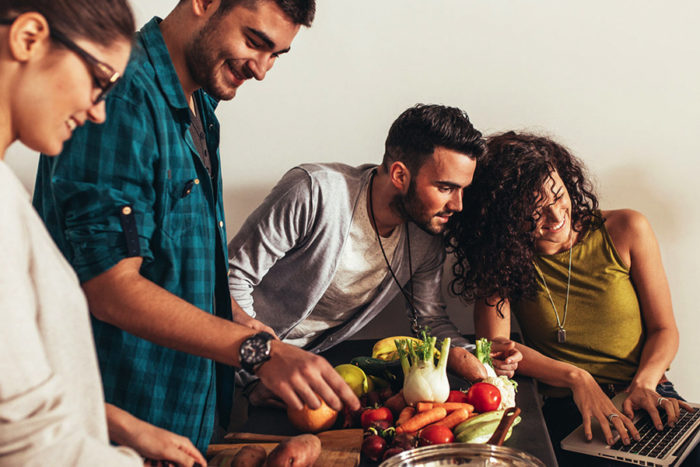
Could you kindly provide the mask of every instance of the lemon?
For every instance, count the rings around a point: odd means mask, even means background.
[[[362,369],[357,366],[350,364],[342,364],[335,367],[335,369],[354,392],[358,398],[369,391],[369,379]]]

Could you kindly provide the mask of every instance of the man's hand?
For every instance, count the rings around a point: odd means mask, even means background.
[[[270,391],[282,399],[289,408],[300,409],[305,405],[312,409],[320,408],[320,399],[324,400],[331,408],[340,411],[344,405],[353,410],[359,409],[361,403],[343,379],[324,358],[291,345],[276,340],[271,342],[271,359],[261,365],[256,374]]]
[[[513,377],[519,363],[523,357],[520,351],[515,346],[515,342],[504,338],[496,338],[492,341],[491,354],[492,361],[496,375],[506,375],[509,379]]]

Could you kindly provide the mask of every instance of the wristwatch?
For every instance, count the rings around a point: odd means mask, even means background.
[[[271,341],[275,338],[267,332],[260,332],[245,339],[242,343],[239,350],[240,366],[249,373],[254,373],[262,364],[271,358]]]

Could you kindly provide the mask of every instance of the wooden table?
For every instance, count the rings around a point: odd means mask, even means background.
[[[557,463],[540,408],[539,399],[534,381],[530,378],[518,376],[514,379],[518,382],[518,391],[516,397],[516,404],[521,410],[522,421],[513,431],[512,437],[503,445],[529,452],[542,461],[545,465],[557,467]],[[294,435],[299,433],[287,419],[284,411],[274,409],[250,407],[247,420],[242,426],[240,431],[281,435]],[[343,363],[348,363],[354,356],[370,355],[374,340],[350,340],[339,344],[322,354],[334,366]],[[457,378],[451,378],[451,384],[455,387],[466,386],[466,383],[461,383]]]

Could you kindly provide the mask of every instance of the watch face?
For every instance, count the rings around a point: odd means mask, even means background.
[[[268,360],[270,357],[270,340],[273,338],[269,333],[261,332],[246,339],[241,345],[239,353],[241,364],[243,368],[250,371],[257,365]]]

